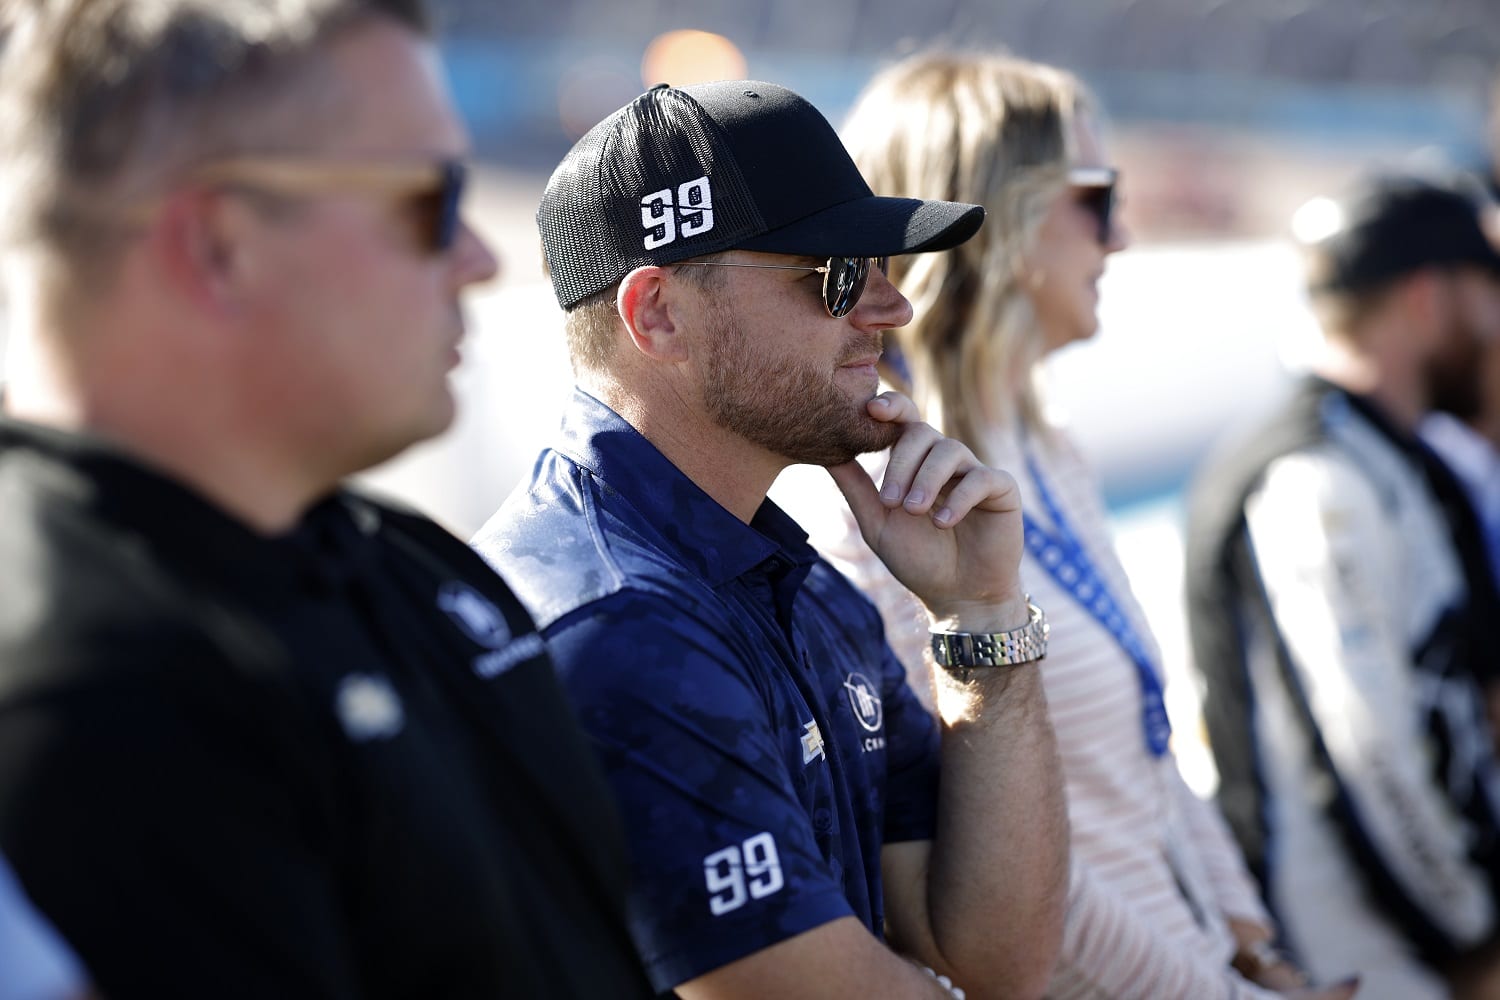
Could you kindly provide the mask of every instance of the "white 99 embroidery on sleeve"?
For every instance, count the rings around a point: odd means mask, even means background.
[[[704,868],[711,913],[718,917],[739,908],[752,898],[761,899],[778,891],[785,885],[774,837],[768,832],[762,832],[737,845],[732,845],[704,857]]]

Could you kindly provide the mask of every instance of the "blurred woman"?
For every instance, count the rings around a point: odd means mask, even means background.
[[[1304,988],[1301,973],[1271,949],[1272,924],[1220,816],[1187,788],[1171,755],[1159,651],[1111,543],[1099,491],[1074,445],[1047,419],[1036,385],[1037,366],[1048,353],[1095,334],[1099,279],[1109,256],[1127,246],[1127,234],[1114,213],[1116,182],[1087,93],[1070,73],[1034,63],[985,55],[925,54],[878,74],[859,98],[844,138],[876,193],[981,203],[989,214],[979,235],[952,252],[893,258],[890,277],[915,306],[916,320],[886,340],[885,380],[914,398],[931,424],[969,444],[984,462],[1009,470],[1020,483],[1026,517],[1025,582],[1051,622],[1050,648],[1043,673],[1068,785],[1073,863],[1064,947],[1048,993],[1053,997],[1225,998],[1271,996],[1257,985],[1319,997],[1350,996],[1350,984],[1324,993]],[[775,494],[812,532],[814,542],[880,605],[892,646],[911,672],[917,691],[927,690],[927,616],[862,543],[851,517],[829,519],[830,504],[810,498],[806,481],[782,483]]]

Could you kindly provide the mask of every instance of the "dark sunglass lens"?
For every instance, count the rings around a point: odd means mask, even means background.
[[[466,181],[466,169],[462,163],[451,162],[444,165],[441,185],[434,197],[432,224],[432,241],[435,250],[441,252],[450,249],[456,240],[460,215],[460,206]]]
[[[880,256],[873,259],[875,265],[884,276],[889,274],[890,256]]]
[[[857,303],[865,288],[871,257],[833,257],[826,262],[829,269],[825,277],[825,303],[831,316],[840,317],[848,314]]]
[[[1087,186],[1081,190],[1081,200],[1098,221],[1098,241],[1102,244],[1108,243],[1111,233],[1114,198],[1114,184]]]

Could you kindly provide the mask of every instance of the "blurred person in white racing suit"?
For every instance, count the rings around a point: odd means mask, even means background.
[[[1434,179],[1386,176],[1366,179],[1339,206],[1340,226],[1309,248],[1309,290],[1327,341],[1327,358],[1253,434],[1229,441],[1201,472],[1189,502],[1187,600],[1195,663],[1204,681],[1204,715],[1221,779],[1219,799],[1296,957],[1315,977],[1360,970],[1363,997],[1392,1000],[1500,995],[1495,965],[1496,888],[1500,873],[1500,785],[1483,696],[1500,660],[1500,616],[1476,517],[1458,481],[1416,434],[1428,412],[1468,407],[1478,391],[1480,346],[1500,325],[1500,257],[1481,229],[1481,205],[1459,186]]]

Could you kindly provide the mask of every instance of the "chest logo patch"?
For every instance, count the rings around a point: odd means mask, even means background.
[[[804,725],[804,732],[801,738],[804,765],[811,763],[814,759],[825,759],[825,746],[824,741],[816,721],[810,721]]]
[[[862,674],[857,672],[850,672],[844,684],[854,716],[867,732],[879,732],[883,724],[883,707],[878,687]]]
[[[467,584],[452,580],[440,587],[437,604],[473,642],[488,649],[500,649],[510,640],[511,633],[502,613],[489,599]]]
[[[386,678],[368,674],[350,674],[340,681],[335,698],[335,710],[339,720],[350,740],[359,743],[392,738],[404,728],[404,709],[400,697]]]

